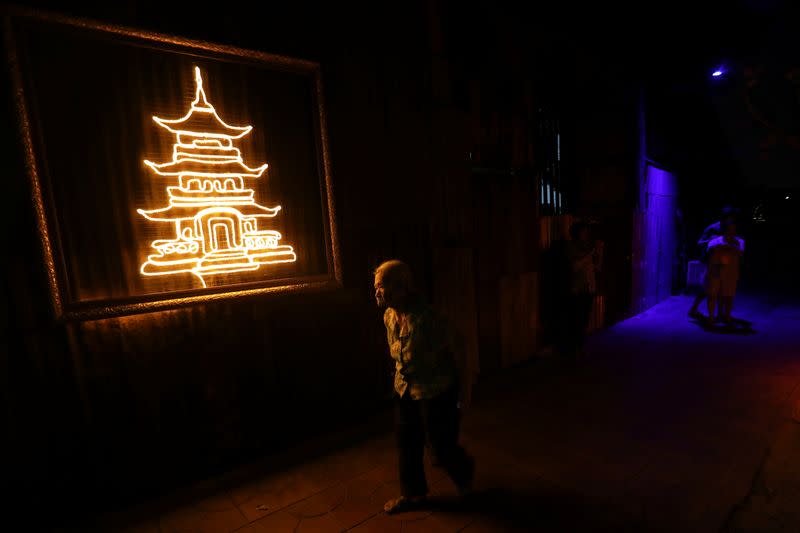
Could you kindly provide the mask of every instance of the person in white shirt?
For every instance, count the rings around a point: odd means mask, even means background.
[[[722,209],[720,220],[706,227],[697,243],[700,253],[699,259],[703,263],[707,271],[708,261],[708,245],[710,241],[716,237],[723,235],[722,226],[727,223],[735,223],[739,213],[739,209],[729,206]],[[704,289],[701,293],[697,294],[688,313],[690,317],[697,319],[701,319],[704,317],[699,313],[698,309],[703,300],[708,297]]]
[[[715,311],[719,313],[718,319],[726,323],[732,323],[731,314],[739,276],[739,267],[740,259],[744,251],[744,240],[737,236],[735,223],[728,221],[722,226],[723,234],[710,240],[708,244],[708,269],[706,277],[706,287],[708,299],[709,322],[714,323]]]

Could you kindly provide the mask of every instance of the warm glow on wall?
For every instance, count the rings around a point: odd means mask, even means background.
[[[282,236],[278,231],[259,228],[259,222],[278,215],[282,207],[264,207],[254,201],[254,189],[245,187],[244,180],[259,178],[267,168],[267,163],[253,169],[244,163],[240,150],[233,146],[233,140],[242,138],[252,130],[252,126],[231,126],[222,120],[207,99],[199,67],[195,67],[195,97],[188,112],[180,119],[152,118],[155,122],[175,135],[171,161],[163,163],[143,161],[156,175],[177,179],[177,185],[166,187],[169,197],[169,205],[163,208],[137,211],[150,221],[172,223],[175,237],[152,241],[151,246],[155,251],[140,268],[141,275],[150,276],[171,275],[189,273],[197,277],[205,288],[205,277],[217,274],[258,270],[263,265],[294,262],[297,258],[292,246],[278,244]]]

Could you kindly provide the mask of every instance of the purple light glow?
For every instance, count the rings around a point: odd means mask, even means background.
[[[718,77],[722,76],[723,72],[722,70],[717,70],[712,73],[713,78],[714,77]]]

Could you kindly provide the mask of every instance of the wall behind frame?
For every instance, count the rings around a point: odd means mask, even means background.
[[[410,6],[385,26],[363,28],[344,11],[321,27],[319,21],[290,11],[272,13],[266,28],[247,25],[252,14],[227,15],[216,26],[207,18],[186,19],[186,12],[124,7],[110,15],[108,5],[98,12],[114,22],[319,61],[323,70],[345,289],[338,291],[256,298],[139,315],[67,324],[52,321],[28,188],[20,164],[16,129],[3,127],[8,209],[3,210],[3,243],[8,252],[2,286],[4,347],[0,375],[3,426],[8,439],[6,484],[28,503],[54,491],[63,495],[56,507],[88,493],[110,502],[124,495],[148,495],[219,472],[254,457],[347,424],[383,407],[389,385],[381,319],[371,300],[371,271],[378,261],[398,254],[419,265],[427,265],[427,205],[414,191],[431,178],[425,172],[424,101],[427,71],[424,19]],[[5,124],[14,125],[8,79],[3,81]],[[71,14],[100,17],[91,5],[75,5]]]

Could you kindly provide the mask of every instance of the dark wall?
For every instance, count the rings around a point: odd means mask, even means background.
[[[502,366],[500,310],[505,305],[535,306],[537,289],[527,276],[539,269],[540,228],[536,200],[536,125],[539,107],[562,112],[569,130],[572,165],[570,175],[575,214],[599,220],[599,236],[607,241],[608,310],[613,320],[625,314],[629,300],[631,208],[636,171],[636,90],[630,78],[605,71],[614,53],[554,40],[545,32],[531,37],[523,27],[507,32],[508,13],[467,10],[449,2],[410,2],[390,14],[332,3],[284,3],[259,13],[248,8],[205,14],[192,3],[169,4],[131,2],[119,4],[74,3],[58,10],[117,23],[317,61],[322,65],[344,289],[323,293],[257,297],[169,311],[88,322],[56,323],[50,318],[45,280],[27,184],[23,178],[15,129],[3,128],[10,209],[4,211],[4,246],[9,252],[2,294],[4,352],[0,372],[9,475],[5,480],[24,501],[37,502],[55,493],[68,495],[54,504],[64,506],[91,495],[103,505],[156,494],[351,423],[384,407],[390,387],[380,314],[372,305],[372,270],[381,260],[399,256],[411,264],[428,295],[476,293],[482,378]],[[432,271],[435,264],[457,265],[458,275]],[[502,299],[504,295],[526,294],[526,303]],[[487,174],[474,171],[481,165],[495,169]],[[456,279],[465,286],[446,285]]]
[[[4,348],[0,370],[7,451],[3,456],[4,480],[21,501],[34,502],[57,492],[61,511],[90,495],[101,506],[149,495],[220,472],[242,462],[348,424],[383,407],[389,390],[382,324],[371,298],[372,270],[383,259],[400,255],[416,266],[424,286],[430,257],[428,199],[417,192],[429,184],[430,56],[425,5],[412,3],[381,24],[363,24],[370,12],[320,6],[271,7],[267,13],[238,9],[206,15],[193,4],[134,3],[96,6],[74,3],[65,12],[121,24],[315,60],[322,63],[345,289],[330,292],[262,297],[96,321],[57,323],[50,316],[45,278],[28,186],[19,163],[19,148],[5,79],[4,160],[9,209],[3,211],[3,224],[17,231],[4,233],[4,249],[9,251],[3,280]]]

